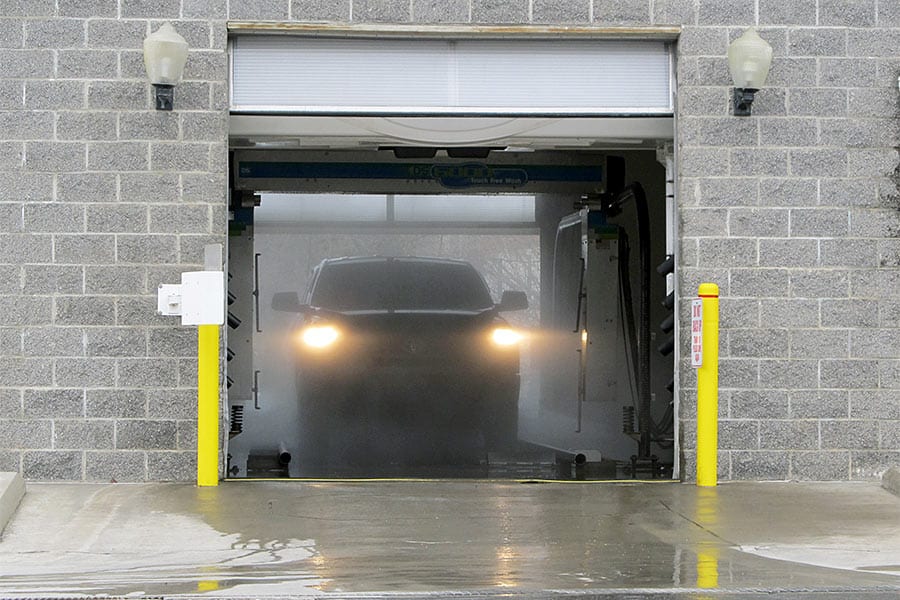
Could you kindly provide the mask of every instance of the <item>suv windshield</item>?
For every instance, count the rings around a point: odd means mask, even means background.
[[[390,310],[451,310],[474,311],[491,308],[493,304],[489,291],[481,277],[471,265],[465,264],[415,260],[393,259],[324,264],[316,281],[310,301],[311,305],[343,311]]]

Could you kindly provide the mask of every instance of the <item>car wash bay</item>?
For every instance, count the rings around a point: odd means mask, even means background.
[[[657,80],[657,95],[647,100],[625,86],[624,97],[588,100],[604,90],[578,90],[554,108],[555,97],[522,99],[513,85],[506,97],[466,98],[474,56],[537,72],[560,46],[539,41],[432,40],[417,48],[452,65],[455,106],[422,94],[435,84],[411,86],[395,74],[400,66],[423,78],[421,64],[391,65],[413,40],[316,40],[251,36],[234,40],[231,212],[228,258],[229,280],[227,471],[230,477],[379,477],[604,478],[672,475],[675,439],[672,349],[656,350],[672,332],[657,327],[673,310],[660,304],[674,288],[673,277],[647,272],[674,252],[673,205],[666,195],[666,140],[671,138],[670,56],[662,42],[624,42],[606,46],[604,77],[637,61]],[[420,372],[400,371],[385,392],[382,375],[396,363],[398,353],[420,356],[458,331],[409,335],[377,356],[353,356],[340,346],[364,335],[347,330],[348,313],[326,313],[306,296],[315,267],[324,259],[347,257],[427,257],[465,261],[482,275],[495,304],[506,290],[525,292],[528,310],[490,312],[491,326],[515,330],[520,364],[518,382],[503,389],[474,390],[475,373],[455,371],[453,386],[425,386]],[[363,83],[323,102],[334,71],[320,69],[320,96],[298,97],[303,91],[246,79],[257,55],[275,52],[336,60],[335,48],[360,56],[391,85]],[[309,400],[310,369],[300,369],[304,326],[334,318],[343,337],[335,344],[329,366],[338,382],[365,361],[368,371],[349,397],[330,388]],[[311,428],[325,439],[327,460],[311,459],[309,403],[330,414],[326,425]],[[273,309],[273,296],[287,292],[315,308],[302,313]],[[517,396],[500,425],[480,411],[512,393]],[[564,45],[574,60],[594,55],[605,45],[597,42]],[[511,423],[514,443],[495,448],[489,439]],[[498,349],[488,344],[472,351],[483,364],[492,361]],[[440,351],[426,360],[429,372],[442,371]],[[619,102],[627,118],[594,105]],[[376,302],[365,311],[397,312]],[[390,104],[404,97],[415,110]],[[572,115],[536,117],[551,110]],[[588,104],[597,116],[584,117]],[[404,306],[421,314],[423,306]]]

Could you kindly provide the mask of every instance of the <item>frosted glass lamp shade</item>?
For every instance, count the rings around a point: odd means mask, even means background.
[[[169,23],[165,23],[155,32],[144,39],[144,62],[150,82],[155,85],[176,85],[181,79],[188,52],[188,45],[184,38],[176,32]]]
[[[771,46],[759,36],[754,28],[750,28],[730,44],[727,53],[730,72],[736,88],[757,90],[763,87],[771,65],[773,53]]]

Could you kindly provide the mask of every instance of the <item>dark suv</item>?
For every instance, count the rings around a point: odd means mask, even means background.
[[[500,317],[499,312],[525,309],[529,305],[524,292],[504,292],[500,304],[494,304],[484,279],[471,264],[457,260],[403,257],[356,257],[325,260],[315,268],[304,304],[294,292],[276,294],[272,300],[274,309],[302,313],[291,343],[295,353],[303,439],[300,463],[314,463],[429,463],[453,460],[461,450],[510,448],[517,440],[519,381],[519,343],[523,335]]]

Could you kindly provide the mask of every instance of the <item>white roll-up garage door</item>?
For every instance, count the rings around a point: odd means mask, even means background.
[[[387,115],[544,116],[667,116],[673,113],[671,44],[656,40],[558,39],[392,39],[243,35],[232,38],[232,112],[246,113]]]

